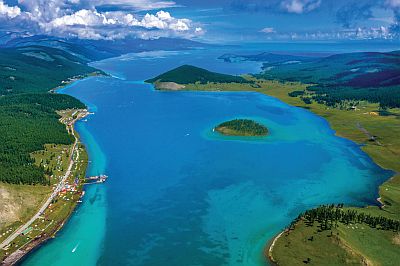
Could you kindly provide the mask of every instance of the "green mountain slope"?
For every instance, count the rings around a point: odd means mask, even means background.
[[[3,95],[26,92],[46,92],[72,77],[82,75],[86,75],[97,70],[86,65],[87,61],[62,50],[48,47],[33,46],[28,47],[0,49],[0,95]]]
[[[264,72],[256,76],[268,79],[277,79],[285,81],[297,81],[310,84],[316,84],[309,89],[318,95],[314,98],[319,101],[334,105],[344,100],[366,100],[373,102],[380,103],[382,107],[400,107],[400,55],[398,51],[387,53],[372,52],[354,53],[333,55],[325,58],[291,64],[281,63],[264,63]]]
[[[202,83],[214,82],[221,83],[246,83],[250,82],[242,78],[242,77],[212,72],[201,68],[189,65],[183,65],[179,67],[169,71],[154,78],[145,81],[149,83],[160,82],[172,82],[180,84],[192,84],[197,82]]]
[[[97,70],[86,65],[86,60],[61,50],[53,48],[36,46],[0,49],[1,60],[0,65],[0,182],[31,184],[47,184],[48,182],[45,177],[45,169],[34,165],[29,153],[42,149],[44,144],[50,143],[55,144],[71,144],[73,139],[67,132],[64,125],[58,121],[59,117],[56,113],[57,110],[72,108],[85,108],[85,105],[78,100],[70,96],[51,93],[47,92],[73,77],[84,76]]]

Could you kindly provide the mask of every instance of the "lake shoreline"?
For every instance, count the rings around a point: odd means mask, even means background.
[[[363,150],[373,162],[383,169],[388,170],[393,172],[393,175],[384,182],[378,186],[378,196],[375,200],[377,204],[376,206],[371,205],[367,205],[362,207],[354,207],[361,210],[365,208],[372,207],[378,207],[381,209],[385,207],[385,204],[382,199],[381,188],[388,182],[389,182],[400,174],[394,169],[389,168],[383,165],[379,162],[367,151]],[[278,240],[288,229],[283,230],[276,236],[267,243],[265,250],[268,252],[265,252],[265,256],[270,264],[277,265],[276,261],[273,257],[273,250],[275,245]],[[336,136],[349,140],[357,144],[357,141],[350,138],[342,135],[338,130],[334,130]],[[333,130],[331,121],[327,118],[311,110],[313,109],[305,108],[314,114],[326,120],[329,124]],[[266,94],[267,95],[278,99],[292,106],[296,107],[303,108],[302,106],[295,106],[275,96]],[[347,207],[352,207],[351,205]]]
[[[51,235],[42,236],[39,238],[34,240],[28,244],[26,249],[24,250],[18,250],[11,254],[4,260],[1,262],[5,265],[19,265],[31,254],[39,249],[50,241],[55,238],[57,233],[61,230],[68,221],[79,204],[77,203],[74,207],[73,209],[64,220],[60,223],[59,224],[52,233]]]
[[[74,205],[68,213],[68,215],[58,223],[56,227],[51,232],[51,234],[46,235],[42,235],[26,245],[26,247],[21,250],[21,248],[12,253],[4,259],[1,263],[5,265],[19,265],[33,252],[39,249],[49,241],[56,237],[57,233],[61,230],[71,217],[74,212],[79,205],[79,202],[74,202]],[[81,194],[85,190],[83,185],[82,188],[76,191]],[[80,142],[79,137],[77,137],[79,143]],[[88,163],[87,161],[85,167],[87,167]],[[83,119],[84,117],[80,118]],[[86,153],[86,148],[85,151]]]
[[[74,212],[79,205],[79,202],[74,202],[73,207],[69,211],[66,217],[58,222],[57,226],[52,230],[50,234],[45,235],[41,235],[30,242],[26,244],[25,248],[18,249],[4,258],[1,262],[2,265],[19,265],[33,252],[39,249],[47,243],[56,237],[57,233],[61,230],[71,217]],[[74,78],[63,85],[57,87],[51,90],[50,89],[50,93],[58,93],[58,91],[79,81],[95,76],[107,76],[97,72],[95,72],[78,78]],[[83,116],[73,122],[71,125],[77,143],[81,144],[84,150],[83,152],[87,154],[87,150],[84,143],[82,143],[79,135],[76,130],[76,122],[77,122],[87,117],[91,113],[88,111],[85,116]],[[85,191],[83,184],[82,187],[77,189],[77,193],[81,194]],[[85,170],[86,168],[84,175],[86,175],[88,161],[86,161],[83,166]]]
[[[186,87],[178,91],[197,91],[220,92],[255,92],[272,97],[281,101],[293,107],[299,107],[306,110],[323,119],[328,123],[330,128],[334,131],[334,135],[341,138],[348,140],[354,143],[359,145],[359,141],[348,136],[346,136],[337,129],[334,129],[334,125],[330,119],[315,111],[314,109],[307,106],[296,105],[289,101],[279,95],[269,94],[268,91],[261,91],[253,90],[255,91],[247,90],[214,90],[204,89],[203,90],[201,86],[195,87],[186,86]],[[362,209],[370,207],[375,207],[384,208],[385,206],[383,198],[382,191],[383,186],[392,180],[400,173],[394,169],[384,165],[371,153],[367,150],[361,149],[372,161],[382,169],[392,171],[393,173],[389,178],[379,185],[377,186],[378,190],[378,197],[374,199],[377,205],[366,205],[362,207],[357,207],[355,208]],[[264,252],[264,256],[266,260],[270,263],[274,265],[276,264],[272,256],[273,249],[276,242],[285,232],[285,230],[283,230],[269,241],[266,245]],[[341,120],[346,122],[346,119]],[[160,90],[167,91],[165,89]]]
[[[273,265],[276,265],[276,261],[274,260],[272,252],[273,248],[274,247],[276,242],[286,231],[287,230],[283,231],[278,234],[272,239],[267,243],[269,243],[266,247],[264,251],[264,256],[268,258],[268,262]]]
[[[292,104],[285,102],[287,101],[282,100],[279,98],[271,95],[265,94],[264,95],[278,99],[283,102],[287,103],[289,105],[293,106]],[[312,113],[319,117],[325,118],[323,119],[327,121],[330,122],[327,119],[322,116],[319,115],[313,112]],[[276,240],[280,237],[276,237],[272,239],[273,243],[275,239]],[[337,132],[338,131],[335,131],[335,135],[339,136]],[[262,249],[263,248],[260,248],[260,252]],[[262,255],[262,252],[258,253],[260,254],[261,253]],[[40,248],[40,246],[37,247]],[[378,162],[377,164],[379,165]],[[281,233],[280,236],[282,235]],[[43,243],[44,245],[44,242]],[[265,247],[265,244],[264,245]]]

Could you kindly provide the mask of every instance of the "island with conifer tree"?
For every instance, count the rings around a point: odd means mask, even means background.
[[[229,136],[247,136],[245,137],[266,136],[268,133],[268,128],[263,125],[253,120],[247,119],[236,119],[228,121],[227,121],[220,124],[214,128],[214,131],[216,131],[224,135]]]

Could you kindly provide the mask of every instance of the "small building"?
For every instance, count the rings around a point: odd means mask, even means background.
[[[25,235],[32,231],[33,228],[31,227],[29,227],[25,229],[21,234],[21,235]]]

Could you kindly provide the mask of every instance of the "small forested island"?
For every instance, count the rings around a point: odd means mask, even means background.
[[[220,124],[216,127],[215,126],[214,130],[224,135],[231,136],[265,136],[268,134],[268,130],[265,126],[258,123],[252,120],[248,119],[235,119],[233,120],[227,121]]]

